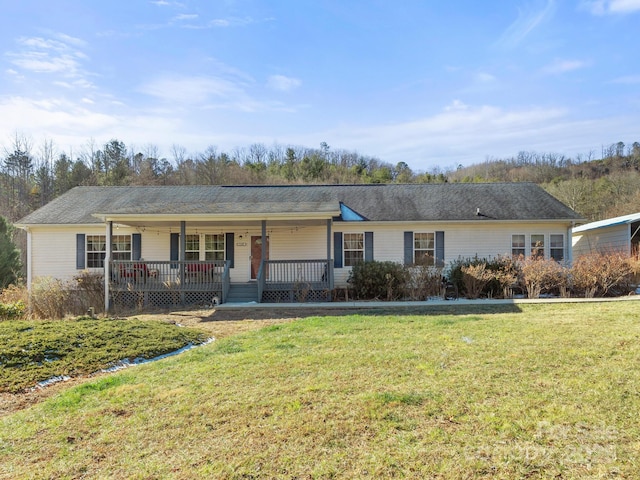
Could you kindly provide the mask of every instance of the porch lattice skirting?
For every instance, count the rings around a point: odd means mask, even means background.
[[[230,297],[229,262],[221,261],[202,262],[192,261],[140,261],[110,261],[110,280],[109,284],[111,305],[118,308],[170,307],[192,305],[208,306],[235,300]],[[299,303],[332,301],[332,264],[326,260],[313,260],[279,261],[263,261],[252,298],[243,300],[266,303]]]

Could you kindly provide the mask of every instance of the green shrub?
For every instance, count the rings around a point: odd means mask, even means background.
[[[25,304],[21,301],[14,303],[0,303],[0,320],[7,320],[23,318],[25,316],[26,308]]]
[[[372,261],[368,262],[361,262],[353,266],[347,282],[351,284],[357,299],[376,299],[397,300],[401,298],[406,289],[407,275],[406,269],[401,265],[397,263],[389,261]]]

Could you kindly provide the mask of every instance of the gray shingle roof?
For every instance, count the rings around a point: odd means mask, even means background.
[[[501,220],[582,220],[579,215],[533,183],[448,184],[398,184],[339,185],[251,186],[138,186],[116,187],[76,187],[19,221],[17,225],[56,224],[88,224],[101,222],[94,214],[164,215],[221,214],[237,213],[240,219],[243,214],[259,214],[324,212],[328,214],[339,211],[340,202],[367,219],[373,221],[480,221],[492,219]]]

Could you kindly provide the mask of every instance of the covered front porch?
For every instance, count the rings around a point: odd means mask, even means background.
[[[134,308],[224,304],[229,303],[278,303],[330,301],[334,287],[334,265],[332,257],[332,219],[274,219],[249,222],[209,221],[152,222],[148,219],[138,220],[113,218],[107,221],[107,239],[114,238],[114,228],[135,228],[138,233],[132,235],[131,259],[122,259],[110,241],[106,247],[105,276],[105,303],[108,308]],[[199,244],[205,244],[212,249],[198,251]],[[156,259],[143,258],[149,256]]]

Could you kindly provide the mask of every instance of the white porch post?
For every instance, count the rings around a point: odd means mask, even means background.
[[[331,249],[332,227],[332,220],[328,218],[326,223],[327,229],[327,270],[327,278],[329,282],[329,288],[333,290],[333,266],[331,260]]]
[[[179,255],[179,261],[180,259],[179,267],[181,299],[181,304],[184,305],[186,300],[184,288],[185,288],[185,274],[186,244],[186,221],[180,221],[180,232]]]
[[[262,220],[261,225],[261,236],[262,240],[261,249],[261,254],[262,262],[264,262],[266,258],[267,253],[267,237],[266,220]]]
[[[104,285],[105,299],[104,297],[105,305],[105,312],[109,312],[110,308],[110,293],[109,288],[110,270],[111,248],[111,242],[113,227],[113,222],[109,221],[106,225],[106,237],[105,248],[104,271]]]

